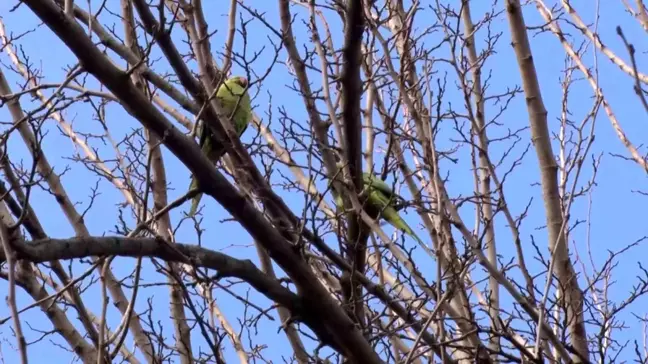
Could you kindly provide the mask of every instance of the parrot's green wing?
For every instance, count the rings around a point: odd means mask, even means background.
[[[395,207],[398,199],[402,200],[402,197],[393,192],[392,188],[387,184],[378,178],[369,173],[363,173],[363,182],[368,191],[363,192],[365,206],[368,213],[374,217],[379,213],[381,217],[391,225],[409,235],[423,245],[422,240],[418,237],[405,221],[404,221]],[[336,194],[335,199],[335,203],[341,209],[343,205],[342,197]]]
[[[239,137],[244,133],[252,119],[251,101],[249,95],[246,91],[247,81],[245,78],[237,76],[229,79],[219,87],[216,95],[225,114],[234,124],[234,128]],[[211,162],[215,164],[225,153],[225,148],[214,139],[210,128],[203,121],[198,129],[199,139],[199,144],[203,153],[208,157]],[[193,198],[189,214],[191,216],[195,214],[202,196],[201,192]],[[193,176],[190,189],[197,188],[198,184],[196,179]]]
[[[369,192],[367,198],[367,203],[374,209],[380,211],[381,217],[393,226],[414,238],[422,244],[422,241],[402,218],[399,213],[394,207],[395,202],[394,199],[383,193],[382,190],[373,188]]]
[[[363,181],[366,186],[370,186],[370,188],[379,191],[385,195],[385,196],[393,198],[395,200],[402,200],[403,198],[394,192],[391,186],[375,176],[369,173],[365,172],[363,175]]]
[[[341,195],[337,193],[335,193],[335,198],[334,196],[335,203],[338,208],[343,209],[343,200]]]
[[[392,207],[394,207],[396,211],[400,211],[402,209],[406,206],[405,199],[393,191],[392,187],[386,183],[380,179],[373,175],[365,172],[363,175],[363,179],[365,186],[370,186],[369,189],[379,191],[389,198],[391,199],[391,203]]]

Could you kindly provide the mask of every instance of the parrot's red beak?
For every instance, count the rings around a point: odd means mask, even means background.
[[[244,88],[246,88],[248,85],[248,80],[244,77],[239,77],[238,80],[239,85]]]

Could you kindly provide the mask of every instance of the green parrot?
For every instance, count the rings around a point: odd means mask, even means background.
[[[252,119],[251,101],[246,89],[248,82],[246,78],[241,76],[235,76],[225,81],[218,89],[216,96],[225,114],[234,124],[234,129],[239,137],[244,133]],[[210,128],[202,121],[198,127],[199,144],[203,153],[215,164],[225,153],[225,148],[214,139]],[[199,193],[193,199],[189,215],[193,216],[196,212],[203,193]],[[190,185],[190,190],[198,187],[198,180],[193,176]]]
[[[401,217],[398,211],[405,206],[402,204],[397,204],[399,200],[403,201],[404,199],[393,191],[391,187],[383,181],[370,173],[363,173],[363,180],[364,188],[360,196],[360,200],[364,205],[365,211],[373,218],[381,217],[393,226],[407,234],[422,244],[422,241]],[[339,194],[336,198],[336,204],[340,206],[344,205]]]

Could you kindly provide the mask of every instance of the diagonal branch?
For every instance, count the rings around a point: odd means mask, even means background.
[[[130,81],[128,75],[114,66],[93,44],[79,25],[62,16],[59,8],[52,1],[29,0],[24,3],[72,50],[83,66],[121,100],[125,109],[147,128],[158,135],[162,141],[189,169],[196,177],[201,185],[205,187],[205,193],[213,197],[268,251],[270,255],[291,278],[313,309],[319,311],[324,325],[337,345],[349,358],[370,363],[378,363],[382,362],[373,349],[341,309],[332,299],[291,245],[285,239],[242,194],[237,191],[201,152],[197,144],[188,138],[169,122]]]

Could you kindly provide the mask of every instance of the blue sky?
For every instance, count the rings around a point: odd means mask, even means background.
[[[590,154],[603,156],[593,195],[590,237],[594,261],[599,265],[607,259],[609,251],[615,251],[648,234],[644,222],[645,197],[633,191],[645,190],[645,174],[636,164],[616,158],[610,154],[628,155],[602,109],[595,122],[596,140]],[[537,160],[532,147],[521,164],[506,180],[506,198],[514,215],[518,216],[533,197],[528,216],[520,229],[526,260],[534,274],[542,273],[543,267],[535,261],[531,238],[540,245],[542,254],[547,255],[545,230],[539,229],[545,223]],[[633,81],[600,54],[598,58],[601,87],[627,134],[637,147],[645,143],[645,113],[632,91]],[[562,47],[554,35],[530,33],[535,64],[539,76],[551,131],[558,131],[561,102],[561,84],[565,59]],[[283,106],[298,124],[305,125],[307,117],[301,98],[287,87],[293,82],[284,65],[277,64],[262,85],[254,102],[256,111],[276,133],[281,127],[278,108]],[[73,201],[78,202],[81,211],[87,207],[88,197],[97,177],[68,159],[75,151],[73,143],[59,133],[52,119],[45,126],[48,132],[44,146],[50,161],[58,171],[70,167],[61,179]],[[239,258],[259,261],[249,236],[235,221],[220,222],[230,216],[214,201],[204,198],[207,229],[202,237],[203,244]],[[19,44],[46,78],[41,82],[59,82],[65,75],[64,67],[74,62],[74,58],[48,29],[40,29],[20,39]],[[620,24],[626,36],[637,48],[637,61],[640,69],[645,65],[642,46],[645,33],[617,2],[601,0],[599,28],[604,43],[624,59],[629,59],[614,30]],[[498,94],[521,83],[509,37],[506,17],[504,12],[492,23],[491,33],[502,32],[494,55],[486,63],[484,77],[491,73],[489,93]],[[85,218],[90,233],[98,235],[113,233],[119,206],[124,198],[107,181],[100,181],[101,194]],[[610,300],[621,301],[636,282],[635,275],[647,249],[640,245],[621,257],[614,271],[616,282],[610,290]],[[48,234],[53,237],[71,237],[74,233],[52,197],[42,191],[35,190],[36,209]],[[449,176],[447,186],[452,197],[471,195],[473,188],[469,149],[464,146],[458,151],[456,164],[444,163],[442,167]],[[501,125],[489,130],[489,137],[494,138],[529,125],[524,98],[520,93],[498,121]],[[248,24],[248,52],[264,50],[252,67],[261,73],[272,61],[273,52],[269,46],[266,29],[259,21],[253,20]],[[273,314],[277,321],[261,321],[257,338],[272,345],[263,352],[275,362],[281,362],[289,347],[283,335],[277,332],[278,316]],[[39,22],[24,5],[11,14],[7,12],[16,2],[0,2],[0,13],[8,31],[17,34],[34,28]],[[571,90],[569,105],[572,121],[579,122],[592,106],[592,89],[581,79]],[[182,196],[189,183],[189,172],[169,153],[165,151],[167,174],[171,186],[170,199]],[[168,292],[165,287],[154,286],[141,289],[139,298],[153,297],[156,317],[165,326],[165,336],[171,337],[173,331],[165,311],[168,306]],[[108,125],[116,140],[141,126],[116,105],[107,107]],[[68,109],[63,115],[80,131],[90,132],[100,130],[88,106]],[[643,316],[643,299],[638,301],[623,315],[628,328],[617,334],[619,341],[641,339],[641,326],[630,312]],[[448,90],[443,107],[463,111],[461,95],[455,90],[456,77],[449,66],[437,63],[438,78],[447,74]],[[53,343],[63,343],[59,337],[51,336],[28,350],[33,362],[43,362],[54,355],[68,355]],[[505,262],[514,257],[514,246],[502,215],[496,221],[499,252]],[[51,328],[38,308],[23,315],[23,328],[29,341],[39,336],[26,325],[43,330]],[[228,10],[217,2],[204,2],[211,29],[224,29]],[[238,329],[237,315],[240,304],[228,294],[220,294],[216,300],[232,324]],[[14,359],[14,343],[9,322],[0,327],[2,353],[8,362]],[[263,13],[270,24],[280,28],[276,2],[248,2]],[[594,22],[594,2],[583,0],[571,2],[586,22]],[[577,246],[583,259],[586,252],[584,224],[572,231],[570,248]],[[30,163],[19,137],[9,140],[12,160]],[[444,122],[438,143],[440,149],[455,144],[449,139],[458,137],[450,122]],[[94,285],[86,292],[89,308],[96,313],[100,313],[100,286]],[[190,223],[186,222],[179,228],[176,238],[181,242],[192,243],[198,240]],[[116,259],[112,267],[120,278],[131,273],[134,259]],[[586,219],[588,206],[587,197],[575,200],[572,212],[573,219]],[[310,42],[305,26],[298,19],[294,29],[300,51]],[[277,190],[298,214],[304,203],[303,197]],[[242,284],[233,289],[241,295],[249,294],[259,306],[268,306],[269,302]],[[530,27],[544,23],[533,6],[525,8],[525,20]],[[142,277],[144,283],[159,282],[162,278],[147,261]],[[474,21],[484,15],[491,2],[476,1],[472,8]],[[112,157],[111,146],[92,139],[90,144],[108,159]],[[528,130],[520,134],[521,141],[512,154],[519,155],[531,141]],[[460,210],[470,228],[474,219],[474,207],[467,204]],[[507,146],[508,142],[491,145],[492,159],[499,159]],[[212,51],[221,51],[224,35],[221,30],[212,37]],[[335,45],[342,46],[340,23],[331,22]],[[3,68],[14,91],[22,81],[21,77]],[[579,185],[591,178],[592,172],[588,158]],[[435,20],[419,13],[418,31]],[[414,211],[409,211],[408,222],[420,231],[420,223]],[[113,329],[120,317],[110,305],[109,320]],[[484,48],[484,29],[477,33],[477,51]],[[172,223],[177,225],[187,205],[172,214]],[[562,23],[563,30],[582,41],[578,31]],[[487,104],[486,114],[489,119],[500,106]],[[441,37],[441,33],[432,33],[424,39],[432,44]],[[501,177],[514,160],[508,157],[499,171]],[[304,8],[292,6],[292,12],[304,20]],[[27,109],[36,105],[27,97],[22,97],[23,108]],[[19,308],[29,304],[31,300],[21,292]],[[232,349],[226,344],[226,359],[237,360]],[[106,4],[113,11],[119,11],[118,1],[109,0]],[[113,16],[103,16],[118,29],[122,26]],[[0,121],[9,120],[8,111],[0,108]],[[311,72],[310,76],[315,85],[320,85],[320,75]],[[591,52],[584,57],[589,67],[595,63]],[[136,306],[139,313],[147,307],[143,298]],[[242,140],[250,143],[254,133],[248,131]],[[272,96],[272,120],[266,113]],[[241,39],[238,35],[234,49],[242,49]],[[75,272],[83,272],[83,266],[77,262],[74,267]],[[448,47],[443,46],[439,56],[447,56]],[[6,65],[10,62],[3,52],[0,60]],[[435,267],[423,272],[433,278]],[[282,51],[277,60],[286,61],[286,54]],[[161,57],[159,50],[155,49],[151,57]],[[0,316],[5,317],[10,313],[3,307]],[[502,289],[503,302],[511,301]],[[244,19],[250,19],[250,15],[241,9]],[[631,352],[627,351],[620,358],[630,358]],[[479,266],[474,273],[476,278],[481,275]],[[195,346],[204,345],[196,336]],[[496,9],[503,10],[503,3],[499,1]],[[538,278],[539,285],[544,287],[544,278]],[[154,69],[165,71],[164,63]],[[331,238],[331,245],[337,248],[337,242]],[[248,342],[247,332],[242,341]],[[586,263],[589,275],[592,268]],[[426,259],[419,255],[420,263]]]

